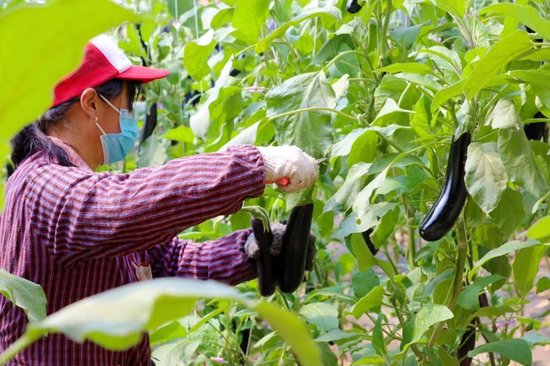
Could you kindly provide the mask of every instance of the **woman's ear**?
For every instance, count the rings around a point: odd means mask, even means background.
[[[95,118],[98,113],[98,109],[97,111],[98,106],[99,96],[96,90],[92,88],[87,88],[82,92],[80,99],[80,104],[82,109],[87,116],[91,118]]]

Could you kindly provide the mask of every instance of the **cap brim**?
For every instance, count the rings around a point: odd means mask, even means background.
[[[128,80],[134,80],[143,83],[149,82],[166,77],[170,73],[168,70],[139,66],[133,65],[123,72],[119,74],[116,78]]]

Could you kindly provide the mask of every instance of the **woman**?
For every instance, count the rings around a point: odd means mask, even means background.
[[[239,210],[244,199],[261,195],[266,183],[289,177],[290,183],[280,189],[286,192],[296,191],[312,185],[318,176],[316,162],[296,147],[269,147],[237,146],[220,153],[197,155],[172,161],[160,167],[139,169],[129,174],[94,173],[99,165],[122,160],[134,146],[137,136],[136,122],[130,115],[137,85],[167,76],[168,71],[134,66],[110,38],[100,35],[89,42],[80,68],[55,86],[53,106],[34,124],[27,127],[14,138],[12,158],[15,170],[7,181],[5,205],[0,221],[0,267],[43,286],[48,300],[48,314],[81,299],[115,287],[156,276],[183,276],[201,279],[213,279],[233,284],[255,278],[255,268],[243,246],[252,238],[250,230],[242,230],[208,243],[198,244],[178,239],[177,234],[183,230],[215,216],[232,214]],[[62,335],[52,335],[37,342],[15,358],[14,365],[149,365],[149,340],[145,337],[138,346],[123,352],[108,351],[88,342],[81,345],[72,342]],[[0,296],[0,352],[23,334],[27,322],[25,313]]]

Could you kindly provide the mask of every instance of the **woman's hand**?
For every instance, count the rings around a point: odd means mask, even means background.
[[[314,184],[318,177],[318,166],[317,161],[297,147],[293,146],[271,146],[267,147],[258,147],[264,161],[265,177],[266,184],[276,183],[281,191],[288,193],[295,192],[306,188]]]

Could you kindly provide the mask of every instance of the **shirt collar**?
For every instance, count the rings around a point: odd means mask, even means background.
[[[51,136],[47,136],[52,142],[61,147],[66,151],[69,156],[70,161],[77,167],[92,171],[92,170],[75,150],[74,148],[60,139],[56,137]]]

